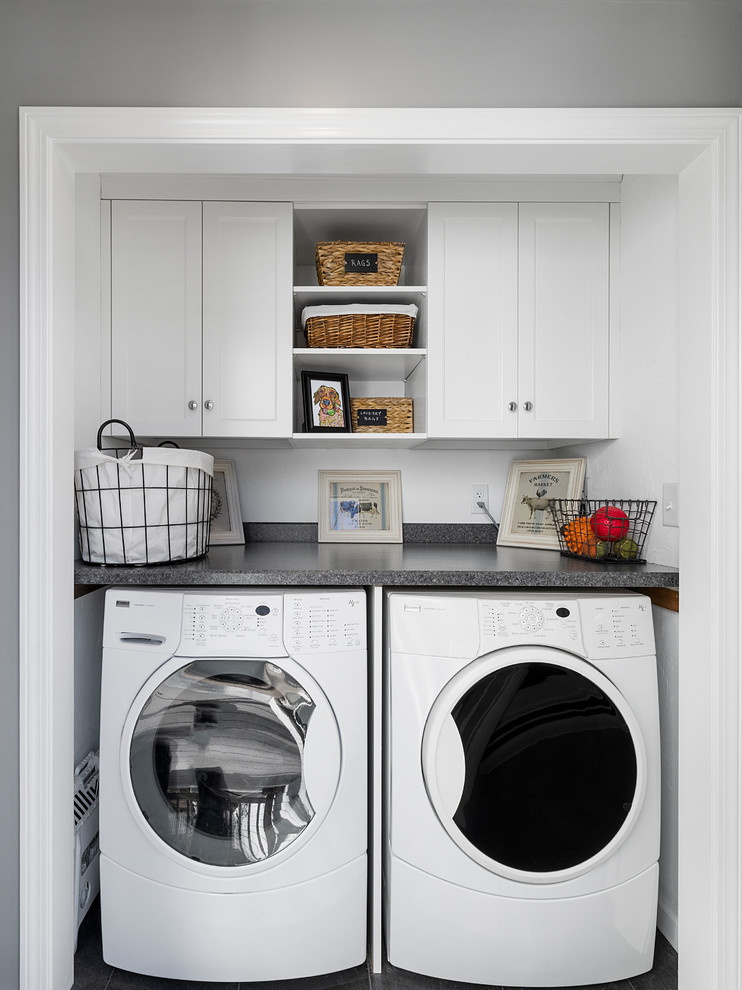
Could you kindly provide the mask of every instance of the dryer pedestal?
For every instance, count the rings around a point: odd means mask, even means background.
[[[487,894],[444,882],[395,858],[387,878],[387,957],[394,966],[433,977],[477,984],[537,987],[579,986],[625,979],[651,970],[653,962],[659,865],[613,888],[580,897],[533,900]]]

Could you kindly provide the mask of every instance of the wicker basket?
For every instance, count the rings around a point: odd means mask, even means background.
[[[625,499],[612,500],[566,499],[554,499],[551,504],[552,515],[558,535],[561,553],[565,556],[569,556],[609,563],[647,563],[642,557],[644,544],[656,507],[656,501]]]
[[[315,244],[315,257],[317,277],[319,286],[368,285],[398,285],[405,244],[401,242],[380,242],[322,241]]]
[[[348,313],[329,316],[317,316],[306,319],[305,330],[308,348],[409,348],[411,345],[415,319],[407,315],[396,313]]]
[[[381,397],[371,397],[369,398],[351,398],[352,432],[357,433],[413,433],[413,400],[409,398]],[[365,415],[361,412],[361,425],[359,425],[359,411],[366,411]]]

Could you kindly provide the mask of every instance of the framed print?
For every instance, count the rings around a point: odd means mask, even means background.
[[[301,376],[304,417],[304,432],[351,432],[351,415],[348,378],[347,374],[302,371]]]
[[[560,547],[551,502],[557,498],[576,499],[581,498],[585,479],[586,461],[583,457],[566,459],[532,460],[513,461],[510,465],[497,541],[497,545],[555,550],[559,551]]]
[[[245,540],[236,476],[234,460],[215,460],[212,493],[212,504],[210,538],[210,545],[223,544],[243,544]]]
[[[401,493],[401,476],[399,471],[341,471],[319,471],[319,515],[318,542],[402,543]]]

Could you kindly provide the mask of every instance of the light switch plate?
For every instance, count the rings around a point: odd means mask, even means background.
[[[679,527],[678,494],[678,482],[673,483],[664,483],[662,489],[662,522],[664,526],[675,527]]]

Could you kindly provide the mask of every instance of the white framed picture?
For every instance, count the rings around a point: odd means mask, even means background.
[[[559,552],[560,546],[552,507],[553,499],[578,499],[582,496],[586,467],[586,458],[559,458],[544,460],[520,460],[511,462],[506,488],[498,536],[497,545],[555,550]]]
[[[212,505],[210,535],[210,545],[227,544],[244,544],[245,540],[234,460],[215,460],[212,493]]]
[[[401,473],[397,470],[388,471],[322,470],[318,472],[319,484],[319,503],[318,542],[383,543],[402,543],[401,486]]]

